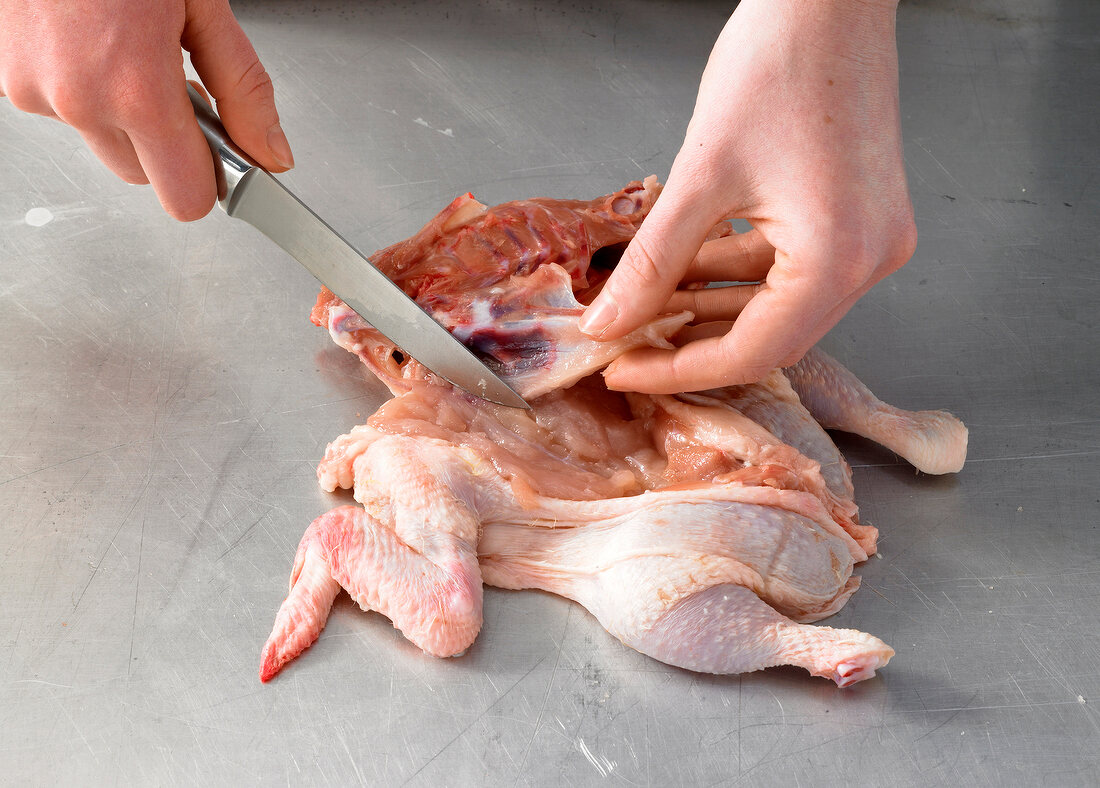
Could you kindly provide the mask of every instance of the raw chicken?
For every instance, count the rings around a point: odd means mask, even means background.
[[[849,430],[883,443],[930,474],[956,471],[965,459],[967,429],[946,412],[907,413],[885,406],[836,361],[816,349],[791,369],[775,371],[758,383],[672,397],[609,392],[596,372],[621,353],[642,345],[663,345],[692,315],[665,315],[616,342],[596,343],[576,329],[583,306],[607,277],[606,262],[632,236],[660,192],[655,177],[590,202],[528,199],[488,209],[467,195],[455,201],[415,236],[376,254],[372,260],[439,320],[483,355],[533,406],[529,413],[496,405],[454,389],[403,354],[328,291],[322,291],[311,318],[362,361],[396,395],[366,421],[329,445],[317,475],[324,490],[352,489],[359,506],[340,506],[312,522],[298,547],[290,587],[262,656],[260,680],[267,681],[318,638],[336,594],[345,588],[364,610],[380,611],[418,647],[440,658],[462,654],[482,626],[482,583],[509,589],[537,588],[576,600],[625,644],[664,662],[699,672],[734,673],[792,663],[844,686],[872,676],[895,652],[883,642],[859,631],[808,625],[838,611],[860,584],[852,568],[875,551],[876,529],[858,523],[849,468],[821,425]],[[731,232],[723,223],[711,238]]]

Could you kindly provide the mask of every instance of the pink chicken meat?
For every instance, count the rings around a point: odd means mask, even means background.
[[[300,541],[286,597],[263,652],[259,677],[267,682],[319,636],[338,591],[345,589],[363,609],[381,612],[414,644],[438,658],[460,655],[474,642],[482,622],[483,584],[509,589],[540,589],[578,601],[623,643],[658,660],[694,671],[735,674],[790,663],[845,686],[872,676],[895,652],[878,638],[855,630],[810,625],[837,612],[860,584],[852,569],[875,551],[877,529],[859,523],[849,468],[823,427],[847,430],[880,442],[928,473],[956,472],[965,460],[967,431],[957,419],[943,412],[904,412],[884,404],[837,362],[817,349],[792,368],[774,371],[759,383],[673,396],[616,393],[605,388],[598,371],[624,351],[645,345],[664,346],[691,314],[665,315],[620,340],[601,344],[580,333],[577,321],[621,248],[632,237],[660,192],[653,177],[592,201],[536,199],[487,208],[468,195],[458,198],[415,236],[375,254],[374,263],[488,362],[533,405],[529,413],[496,405],[455,389],[403,354],[327,290],[321,292],[311,318],[368,367],[395,395],[365,422],[330,444],[317,472],[324,490],[351,489],[358,505],[340,506],[314,520]],[[730,233],[725,222],[714,229],[712,239]]]

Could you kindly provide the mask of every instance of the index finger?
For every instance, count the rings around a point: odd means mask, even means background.
[[[775,250],[759,230],[753,229],[744,233],[738,233],[704,242],[682,277],[680,283],[725,281],[754,282],[763,280],[774,262]]]
[[[608,340],[619,338],[646,323],[660,312],[693,260],[714,223],[699,205],[696,195],[677,187],[678,181],[670,176],[670,181],[626,249],[601,291],[586,309],[579,327],[582,332],[596,338]]]
[[[193,221],[206,215],[213,206],[217,196],[213,155],[198,125],[187,92],[182,68],[178,77],[162,81],[159,85],[152,80],[141,110],[132,110],[121,129],[128,134],[141,165],[165,210],[177,220]]]
[[[776,251],[776,264],[769,273],[767,283],[749,302],[724,336],[699,339],[674,350],[647,348],[625,354],[605,369],[604,377],[609,388],[654,393],[674,393],[755,382],[788,359],[805,352],[817,338],[816,331],[822,322],[844,299],[840,292],[848,288],[830,279],[828,267],[809,267],[815,274],[809,275],[798,272],[786,254]]]

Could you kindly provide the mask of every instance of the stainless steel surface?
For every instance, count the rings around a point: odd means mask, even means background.
[[[863,588],[830,624],[869,630],[899,651],[879,677],[844,691],[789,667],[738,677],[696,676],[626,650],[575,604],[543,594],[488,591],[484,631],[466,657],[441,662],[419,654],[388,623],[341,597],[319,642],[267,687],[257,680],[258,655],[285,592],[295,548],[309,520],[348,498],[319,492],[313,472],[327,442],[371,414],[385,392],[307,319],[317,287],[310,276],[241,224],[208,220],[181,226],[162,215],[151,192],[117,182],[63,125],[0,107],[0,710],[0,782],[16,785],[352,785],[1095,785],[1100,768],[1100,376],[1097,362],[1100,9],[1092,0],[933,0],[902,4],[899,17],[905,150],[921,239],[914,261],[868,294],[823,342],[886,400],[911,408],[949,408],[971,427],[970,462],[957,477],[925,477],[865,441],[842,437],[864,518],[882,529],[881,555],[862,566]],[[456,195],[471,189],[485,203],[533,195],[592,196],[652,172],[666,175],[693,105],[695,83],[727,9],[717,3],[302,3],[252,0],[233,4],[272,74],[298,166],[286,183],[335,207],[330,220],[364,250],[402,239]]]
[[[456,386],[485,399],[511,407],[528,408],[528,404],[473,353],[394,284],[365,257],[269,173],[257,165],[232,142],[215,112],[192,85],[186,86],[200,126],[212,150],[220,205],[228,215],[249,223],[279,245],[357,313],[425,367]]]

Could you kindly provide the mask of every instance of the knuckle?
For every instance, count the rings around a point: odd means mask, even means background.
[[[893,231],[893,241],[892,248],[885,261],[886,273],[890,273],[899,269],[912,258],[916,250],[918,235],[916,226],[911,209],[904,218],[899,220]]]
[[[85,128],[95,123],[98,113],[94,101],[89,95],[85,85],[80,80],[74,79],[59,80],[52,93],[50,103],[54,112],[60,120],[76,128]]]
[[[109,101],[112,114],[117,125],[121,128],[142,128],[161,121],[157,107],[162,103],[152,89],[139,79],[122,77],[112,87]]]
[[[0,95],[5,95],[11,104],[20,111],[33,113],[38,112],[40,108],[37,99],[37,93],[29,89],[22,85],[5,85]]]
[[[828,275],[821,278],[820,284],[835,293],[846,295],[862,288],[868,281],[880,278],[903,264],[905,260],[901,259],[894,238],[888,234],[885,240],[864,235],[844,235],[835,239],[823,250],[825,258],[818,257]]]
[[[901,268],[914,254],[917,241],[917,231],[911,204],[907,198],[893,209],[849,210],[822,217],[810,236],[800,238],[796,246],[810,257],[829,264],[829,285],[839,291],[851,292],[871,281],[876,281]]]
[[[755,284],[747,285],[748,290],[746,291],[747,295],[742,297],[742,305],[747,303],[749,301],[767,290],[769,286],[766,282],[761,282]]]
[[[779,368],[786,368],[797,364],[805,356],[806,350],[794,350],[781,359],[775,366]]]
[[[745,384],[756,383],[768,375],[776,366],[775,361],[762,362],[756,361],[746,363],[738,364],[730,375],[732,384]]]
[[[786,272],[805,287],[820,291],[822,297],[849,293],[861,287],[878,265],[877,252],[874,247],[866,238],[850,232],[829,233],[824,241],[807,238],[792,249],[790,256],[796,267]]]
[[[698,386],[694,381],[699,377],[700,365],[687,353],[682,350],[669,355],[665,373],[662,377],[671,385],[665,386],[672,391],[677,392],[683,390],[698,390],[706,385]],[[707,365],[703,368],[714,369],[713,365]]]
[[[630,245],[629,250],[630,257],[626,266],[621,266],[622,274],[621,279],[626,279],[625,284],[630,287],[644,287],[663,280],[663,271],[657,252],[652,241],[647,236],[637,235]]]
[[[264,103],[273,102],[274,98],[274,88],[270,76],[260,61],[254,58],[251,63],[241,75],[235,87],[234,93],[237,99]]]
[[[840,256],[842,263],[832,272],[831,281],[834,289],[845,294],[858,290],[867,280],[876,267],[875,263],[870,255],[849,254]]]

